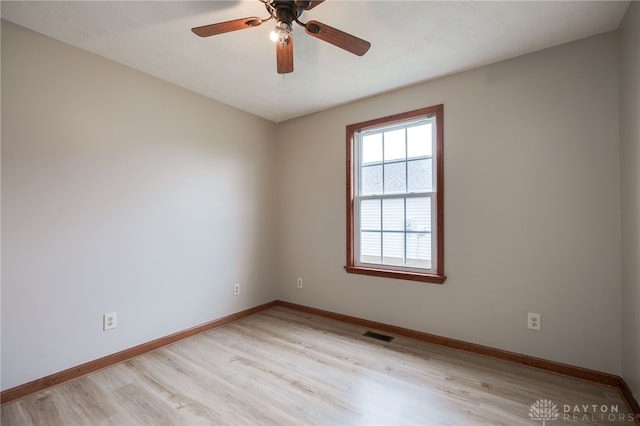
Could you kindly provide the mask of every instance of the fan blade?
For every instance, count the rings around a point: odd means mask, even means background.
[[[284,46],[281,42],[276,42],[277,73],[282,74],[289,73],[293,72],[293,37],[290,33],[288,41]]]
[[[296,3],[296,7],[304,10],[308,10],[312,9],[322,3],[325,0],[296,0],[295,5]]]
[[[359,56],[364,55],[369,49],[371,45],[368,41],[362,39],[317,21],[307,21],[305,29],[306,33],[314,37],[322,40]]]
[[[220,34],[259,26],[263,22],[262,19],[255,17],[251,17],[247,18],[239,19],[192,28],[192,32],[201,37],[207,37]]]

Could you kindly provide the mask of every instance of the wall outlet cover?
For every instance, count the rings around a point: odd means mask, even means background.
[[[103,331],[114,329],[117,327],[117,312],[113,312],[111,313],[107,313],[103,315]]]

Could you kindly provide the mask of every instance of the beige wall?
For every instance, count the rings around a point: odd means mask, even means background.
[[[620,33],[620,120],[621,166],[622,238],[622,376],[631,388],[637,400],[640,400],[640,188],[640,2],[632,2],[621,26]]]
[[[620,223],[618,118],[617,35],[609,33],[371,98],[281,124],[278,128],[280,167],[280,199],[281,295],[289,301],[606,372],[620,374]],[[444,104],[446,284],[437,285],[347,274],[345,270],[345,125],[440,103]],[[542,313],[542,332],[529,331],[526,327],[527,312]],[[297,276],[304,277],[304,289],[296,289]]]
[[[275,299],[272,224],[276,222],[274,124],[192,93],[123,66],[49,39],[7,22],[2,23],[2,390],[7,388]],[[102,332],[102,313],[118,311],[118,329]],[[233,297],[232,285],[241,282],[241,295]]]

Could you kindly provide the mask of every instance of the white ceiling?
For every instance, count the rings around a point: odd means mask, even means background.
[[[193,91],[275,122],[279,122],[365,97],[615,29],[620,25],[629,1],[536,1],[530,2],[494,1],[366,1],[328,0],[300,16],[302,21],[317,20],[370,41],[373,46],[365,56],[359,57],[307,35],[302,27],[294,25],[294,72],[283,76],[276,73],[275,48],[268,35],[274,25],[271,21],[259,27],[205,38],[197,37],[189,30],[193,27],[250,16],[268,17],[264,5],[257,0],[215,1],[3,1],[1,5],[2,18],[67,43],[108,58]]]

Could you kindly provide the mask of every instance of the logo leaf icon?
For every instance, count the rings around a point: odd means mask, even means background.
[[[554,421],[558,419],[559,415],[558,409],[556,405],[551,400],[547,399],[539,399],[533,403],[529,409],[529,419],[536,421],[542,421],[542,425],[546,426],[546,421]]]

